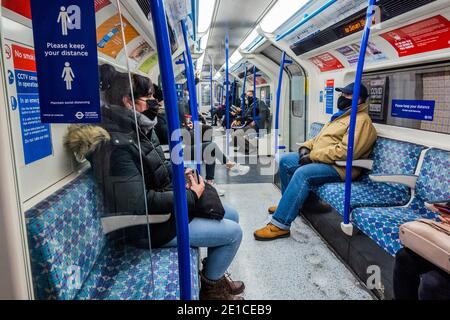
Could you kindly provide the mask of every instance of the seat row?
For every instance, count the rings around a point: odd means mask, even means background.
[[[102,223],[103,204],[102,199],[91,172],[89,170],[26,212],[26,221],[35,295],[35,299],[54,300],[172,300],[179,299],[178,261],[176,248],[159,249],[155,250],[141,249],[124,244],[119,237],[105,233]],[[198,249],[191,249],[191,278],[193,298],[198,299],[199,294],[198,263]]]
[[[357,181],[352,182],[351,209],[351,221],[357,228],[392,256],[402,247],[399,238],[399,228],[402,224],[422,218],[435,219],[436,215],[425,207],[427,203],[448,201],[450,197],[449,188],[450,151],[431,148],[417,144],[379,137],[376,142],[369,161],[355,161],[355,165],[366,169]],[[335,209],[340,215],[344,214],[345,183],[327,183],[313,190],[316,195]],[[318,123],[313,123],[309,132],[311,138],[319,133],[322,125]],[[337,165],[346,165],[338,162]]]

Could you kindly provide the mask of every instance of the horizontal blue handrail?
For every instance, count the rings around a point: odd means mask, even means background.
[[[315,17],[324,11],[332,5],[338,1],[336,0],[329,0],[328,2],[309,15],[307,16],[303,19],[296,25],[291,28],[282,34],[276,37],[276,41],[279,41],[283,39],[287,36],[291,34],[297,29],[305,24],[313,18]]]

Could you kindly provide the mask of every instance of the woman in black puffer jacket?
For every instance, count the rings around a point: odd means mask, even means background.
[[[157,119],[157,108],[149,108],[153,85],[149,79],[138,75],[133,76],[133,89],[131,89],[128,74],[113,73],[110,79],[101,79],[109,83],[102,85],[107,89],[103,95],[106,103],[102,110],[103,121],[100,126],[87,125],[70,127],[64,144],[80,159],[86,158],[91,163],[97,183],[103,192],[105,207],[105,215],[145,215],[147,210],[150,215],[161,214],[172,214],[167,222],[150,225],[151,246],[155,248],[166,246],[176,246],[176,227],[173,202],[171,162],[165,160],[164,154],[154,130]],[[194,247],[208,247],[208,254],[202,274],[202,288],[200,292],[201,299],[241,299],[236,295],[243,292],[245,285],[241,282],[228,280],[224,275],[235,255],[242,239],[242,231],[238,223],[238,213],[233,209],[224,205],[226,211],[224,219],[220,221],[198,218],[194,217],[196,202],[202,197],[205,186],[202,178],[198,184],[192,176],[187,192],[187,201],[189,216],[190,244]],[[129,227],[125,229],[127,242],[137,246],[148,246],[147,225]]]

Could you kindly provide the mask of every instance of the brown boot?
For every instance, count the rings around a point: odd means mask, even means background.
[[[213,283],[204,277],[203,273],[200,274],[201,278],[200,300],[244,300],[242,297],[233,295],[229,293],[229,285],[228,281],[225,276],[218,280]]]
[[[226,281],[227,279],[228,287],[228,293],[232,294],[233,295],[238,295],[244,292],[245,288],[245,284],[241,281],[233,281],[231,278],[229,273],[226,273],[225,276]],[[206,262],[207,259],[205,258],[201,261],[203,269],[201,270],[205,270]]]
[[[262,241],[270,241],[278,239],[290,237],[290,231],[281,229],[270,223],[267,226],[254,232],[254,236],[255,240]]]

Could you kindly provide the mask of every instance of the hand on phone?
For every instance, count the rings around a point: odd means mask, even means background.
[[[191,185],[190,190],[191,190],[196,193],[196,194],[199,200],[201,198],[205,190],[205,183],[202,177],[198,175],[198,176],[194,178],[194,175],[189,175],[190,183]],[[197,171],[197,173],[196,176],[198,173]]]

